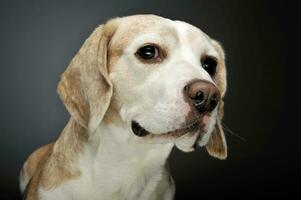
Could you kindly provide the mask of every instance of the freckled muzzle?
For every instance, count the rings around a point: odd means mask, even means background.
[[[204,126],[204,122],[202,120],[204,116],[208,116],[214,109],[217,105],[221,98],[219,90],[215,86],[215,85],[209,82],[201,80],[197,80],[190,83],[184,87],[184,96],[192,107],[193,107],[196,112],[193,112],[193,117],[189,116],[190,120],[185,120],[190,122],[183,125],[182,128],[171,131],[164,133],[152,133],[142,127],[137,121],[133,120],[131,122],[131,127],[132,131],[135,135],[139,137],[143,137],[147,136],[149,138],[158,137],[163,138],[177,138],[189,132],[194,132],[203,130]]]

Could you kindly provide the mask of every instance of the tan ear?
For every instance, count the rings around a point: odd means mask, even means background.
[[[208,142],[206,146],[207,152],[212,156],[219,159],[226,159],[227,155],[227,146],[225,137],[221,121],[223,117],[223,109],[224,105],[222,100],[219,104],[218,111],[218,115],[216,124],[214,129]]]
[[[117,19],[114,19],[95,29],[88,39],[84,43],[79,51],[72,60],[66,70],[62,75],[58,85],[57,91],[62,101],[73,119],[77,121],[80,125],[93,131],[99,124],[103,118],[109,106],[111,97],[113,92],[112,86],[108,74],[107,58],[108,44],[117,27]]]
[[[222,124],[221,124],[224,113],[224,102],[220,101],[218,108],[217,120],[215,126],[208,143],[207,142],[206,148],[209,154],[214,157],[220,159],[226,159],[227,155],[227,146]],[[211,42],[214,48],[215,48],[219,55],[220,59],[218,65],[218,69],[217,73],[214,78],[214,80],[217,86],[221,93],[221,96],[224,97],[226,90],[227,83],[226,78],[225,56],[224,50],[223,49],[221,45],[217,41],[212,39]]]

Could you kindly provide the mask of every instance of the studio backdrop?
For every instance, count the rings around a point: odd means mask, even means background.
[[[224,162],[209,156],[204,148],[191,153],[184,153],[174,148],[169,159],[171,171],[176,183],[176,199],[214,199],[226,197],[238,198],[267,196],[272,197],[301,197],[298,189],[300,174],[300,142],[299,119],[297,109],[300,105],[298,97],[299,93],[298,61],[300,57],[299,53],[296,27],[299,23],[296,16],[297,6],[288,2],[262,1],[212,1],[207,0],[189,1],[169,0],[163,1],[157,0],[149,1],[133,0],[127,1],[103,0],[83,1],[1,1],[0,6],[0,152],[0,199],[20,199],[18,184],[19,170],[29,154],[39,147],[55,140],[68,120],[69,115],[55,92],[59,78],[86,38],[90,35],[94,28],[111,18],[121,16],[150,13],[169,18],[188,22],[198,27],[213,38],[219,41],[225,49],[226,57],[228,88],[225,98],[225,111],[224,124],[228,147],[228,157]]]

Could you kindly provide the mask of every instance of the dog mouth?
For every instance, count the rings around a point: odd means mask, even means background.
[[[149,132],[144,128],[136,121],[132,120],[131,125],[132,130],[135,135],[139,137],[167,137],[176,138],[181,137],[181,136],[186,134],[187,133],[196,131],[200,129],[201,127],[199,123],[200,122],[194,122],[190,123],[179,129],[178,129],[164,133],[157,134]]]

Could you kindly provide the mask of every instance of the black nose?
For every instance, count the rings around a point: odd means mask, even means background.
[[[200,113],[205,112],[211,112],[217,105],[220,100],[220,93],[218,89],[214,84],[207,81],[201,80],[197,80],[190,83],[184,87],[184,94],[187,98],[188,100]]]

